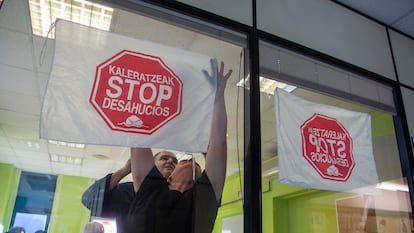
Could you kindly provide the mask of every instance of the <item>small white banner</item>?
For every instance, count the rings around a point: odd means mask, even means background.
[[[56,26],[54,59],[41,111],[40,137],[67,142],[118,146],[162,148],[190,152],[205,152],[209,141],[216,86],[216,74],[212,79],[205,76],[201,70],[205,70],[211,74],[212,68],[210,63],[211,57],[146,41],[135,39],[58,19]]]
[[[275,95],[276,129],[277,137],[279,176],[279,182],[289,184],[318,189],[341,191],[350,191],[355,189],[378,184],[378,178],[373,153],[371,131],[371,118],[369,114],[352,111],[332,106],[310,102],[288,93],[280,89],[275,89]]]

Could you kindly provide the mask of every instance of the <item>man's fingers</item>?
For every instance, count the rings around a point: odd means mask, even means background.
[[[223,74],[224,70],[224,62],[222,61],[221,60],[219,72],[221,74]]]
[[[230,69],[225,76],[224,76],[226,80],[231,76],[232,72],[232,70]]]
[[[210,78],[210,77],[209,73],[205,70],[202,70],[203,74],[207,77]]]

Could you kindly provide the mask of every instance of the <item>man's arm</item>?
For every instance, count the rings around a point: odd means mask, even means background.
[[[154,165],[153,153],[152,153],[151,149],[147,148],[131,148],[131,168],[133,180],[134,190],[136,192],[138,191],[140,186],[147,175],[153,167]]]
[[[226,138],[227,128],[227,119],[224,95],[226,84],[233,70],[230,70],[224,75],[224,64],[222,61],[219,67],[216,67],[215,60],[211,61],[213,69],[212,72],[214,77],[214,72],[217,72],[217,87],[214,106],[213,115],[209,145],[206,156],[205,172],[209,178],[215,193],[218,202],[220,201],[224,185],[226,173],[227,151],[227,142]],[[209,76],[205,71],[204,73],[209,77]]]
[[[104,197],[104,195],[107,183],[108,178],[109,174],[104,177],[96,181],[90,186],[85,191],[82,195],[81,201],[84,206],[93,212],[92,214],[96,216],[100,215],[101,213],[101,209]]]
[[[124,166],[118,170],[112,173],[109,185],[109,190],[113,190],[118,184],[122,179],[131,173],[131,159],[129,158]]]
[[[83,193],[81,201],[84,206],[91,210],[94,209],[101,209],[101,207],[95,207],[99,203],[103,203],[105,195],[116,188],[120,181],[131,172],[131,160],[129,159],[123,167],[111,174],[109,174],[102,178],[98,180],[93,184]]]

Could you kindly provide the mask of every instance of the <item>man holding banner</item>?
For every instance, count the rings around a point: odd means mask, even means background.
[[[226,83],[231,74],[231,70],[224,74],[224,63],[219,64],[221,68],[217,68],[216,60],[212,60],[213,74],[209,75],[206,71],[203,71],[207,78],[212,78],[217,71],[217,86],[212,120],[210,140],[206,156],[205,170],[202,172],[194,167],[194,163],[185,162],[178,164],[171,176],[170,183],[166,181],[155,166],[152,151],[148,148],[131,148],[131,167],[133,178],[134,189],[136,193],[129,210],[127,225],[128,233],[149,232],[147,233],[169,232],[173,231],[186,233],[195,232],[212,232],[223,189],[226,171],[227,149],[226,137],[227,121],[224,94]],[[203,211],[202,217],[200,211]]]
[[[96,217],[115,218],[116,222],[117,232],[126,232],[125,228],[128,211],[135,194],[133,184],[132,182],[119,183],[120,181],[131,173],[131,159],[128,159],[124,166],[112,173],[108,174],[104,177],[98,180],[85,191],[82,196],[82,204],[91,211],[91,215]],[[168,179],[176,166],[178,162],[175,154],[169,151],[160,151],[154,155],[154,161],[155,165],[165,179]]]
[[[226,133],[227,119],[224,98],[224,90],[231,71],[224,74],[224,63],[218,69],[217,60],[205,55],[96,29],[63,20],[57,20],[55,24],[55,42],[53,50],[53,63],[46,91],[43,99],[39,135],[44,139],[76,143],[131,147],[131,166],[135,194],[128,213],[128,232],[147,232],[151,233],[164,232],[211,232],[215,219],[225,180],[227,154]],[[178,165],[177,173],[173,173],[170,186],[155,166],[152,153],[149,148],[163,148],[187,152],[207,152],[205,170],[198,180],[195,176],[195,166],[190,166],[188,161]],[[211,74],[204,70],[210,61],[213,70]],[[197,211],[203,209],[203,219]]]

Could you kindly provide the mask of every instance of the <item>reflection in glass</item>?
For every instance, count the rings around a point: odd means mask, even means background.
[[[346,192],[330,191],[305,188],[298,186],[282,184],[278,182],[278,165],[276,127],[276,117],[274,113],[274,97],[261,92],[262,154],[262,165],[263,179],[269,181],[269,189],[263,192],[263,232],[337,232],[341,233],[376,232],[409,232],[413,229],[410,219],[412,215],[407,184],[401,170],[394,128],[392,115],[378,110],[300,88],[296,88],[291,94],[319,103],[327,104],[350,110],[367,113],[371,115],[373,149],[375,164],[379,179],[379,183],[374,187]]]

